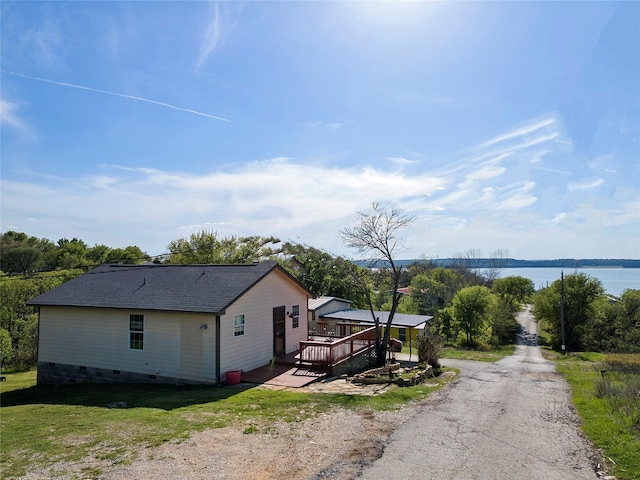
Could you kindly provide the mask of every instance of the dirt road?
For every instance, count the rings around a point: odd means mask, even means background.
[[[545,479],[595,479],[593,447],[580,434],[576,415],[570,402],[568,384],[556,371],[553,364],[543,359],[537,344],[536,325],[529,310],[524,310],[517,319],[523,328],[515,354],[496,363],[444,360],[445,365],[459,368],[462,372],[454,385],[432,399],[411,419],[393,433],[382,457],[363,470],[360,479],[369,480],[386,478],[419,479],[484,479]]]

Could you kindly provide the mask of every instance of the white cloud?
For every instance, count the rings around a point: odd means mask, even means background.
[[[543,158],[548,154],[553,152],[553,151],[549,149],[538,152],[536,152],[529,161],[530,164],[536,164],[541,163]]]
[[[387,157],[387,160],[399,165],[413,165],[418,164],[421,162],[415,160],[411,160],[403,157]]]
[[[218,2],[213,3],[212,17],[204,34],[196,63],[196,69],[200,69],[218,45],[222,32],[221,20]]]
[[[323,122],[307,122],[302,125],[312,128],[335,130],[342,129],[346,124],[343,122],[331,122],[327,123]]]
[[[3,99],[0,99],[0,122],[1,124],[17,131],[17,132],[31,136],[32,132],[31,130],[18,114],[18,105],[7,101]]]
[[[567,185],[567,189],[571,191],[576,190],[586,190],[596,188],[600,186],[604,183],[604,179],[600,178],[595,180],[590,181],[576,182],[571,182]]]
[[[505,210],[516,210],[533,205],[537,200],[535,196],[528,194],[522,193],[518,193],[501,202],[498,208]]]
[[[14,218],[20,223],[33,214],[51,227],[57,222],[61,228],[66,221],[71,232],[92,228],[116,229],[120,232],[146,232],[145,236],[167,235],[187,225],[216,225],[234,234],[273,234],[285,237],[294,235],[319,222],[334,222],[367,207],[374,201],[383,200],[402,202],[402,198],[432,193],[441,186],[441,180],[424,175],[406,176],[369,167],[356,169],[338,169],[295,163],[288,159],[280,157],[270,160],[254,162],[232,172],[214,172],[202,175],[163,171],[157,169],[104,166],[108,173],[85,178],[58,179],[45,185],[34,183],[2,180],[3,197],[7,200],[7,219]],[[164,240],[165,246],[173,238]]]
[[[560,134],[557,132],[553,132],[545,135],[541,135],[526,141],[518,145],[520,149],[529,147],[550,141],[557,138]]]
[[[504,167],[492,166],[486,166],[474,172],[469,173],[467,176],[467,181],[475,182],[479,181],[488,180],[502,175],[508,170]]]
[[[335,166],[324,159],[297,159],[283,156],[254,161],[232,170],[193,173],[103,164],[95,175],[79,178],[36,178],[25,176],[19,181],[2,179],[3,221],[32,235],[54,239],[72,235],[83,239],[88,243],[103,243],[115,246],[138,245],[151,254],[162,254],[170,241],[201,229],[217,230],[221,235],[273,235],[285,240],[298,241],[337,253],[350,255],[337,238],[338,230],[352,222],[357,211],[365,210],[375,201],[389,201],[417,217],[409,238],[410,256],[430,255],[447,256],[473,247],[492,252],[497,248],[507,248],[515,255],[544,258],[572,255],[571,246],[590,231],[612,238],[618,250],[610,253],[601,251],[590,256],[634,256],[633,238],[637,241],[640,204],[627,201],[638,197],[636,192],[615,191],[616,199],[607,199],[607,210],[595,195],[579,207],[567,202],[555,181],[539,185],[529,179],[531,151],[491,146],[430,170],[410,158],[420,158],[420,152],[387,158],[386,167],[363,166],[353,167]],[[571,184],[574,189],[595,188],[600,180]],[[561,237],[552,247],[545,239]],[[616,210],[610,205],[627,205]],[[546,169],[564,175],[569,172]]]
[[[555,169],[547,168],[543,167],[539,167],[538,170],[545,171],[558,174],[570,176],[571,174],[571,172]]]
[[[520,127],[507,133],[494,138],[482,144],[481,147],[486,147],[509,140],[527,135],[537,131],[545,127],[553,126],[556,121],[552,118],[547,118],[531,124]]]
[[[226,222],[206,222],[201,224],[193,224],[180,226],[179,228],[183,230],[195,231],[208,230],[214,227],[214,228],[222,226],[229,226],[233,224]]]
[[[619,229],[626,227],[635,226],[637,232],[640,234],[640,201],[633,201],[622,204],[616,208],[612,207],[608,208],[597,208],[593,205],[589,203],[583,203],[578,205],[576,209],[576,215],[587,218],[592,222],[598,224],[600,228],[612,228]],[[636,245],[640,250],[640,243],[636,241]],[[636,240],[640,237],[636,235]]]

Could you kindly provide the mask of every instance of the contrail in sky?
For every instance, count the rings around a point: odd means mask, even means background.
[[[56,85],[90,91],[125,98],[149,103],[168,108],[209,118],[226,122],[232,122],[231,120],[221,117],[201,112],[195,110],[178,107],[170,104],[141,97],[112,92],[108,91],[74,84],[46,79],[15,72],[0,69],[4,73],[16,76],[39,81]]]

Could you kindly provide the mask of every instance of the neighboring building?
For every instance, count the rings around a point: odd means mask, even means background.
[[[308,301],[308,316],[309,335],[329,335],[329,332],[326,327],[326,322],[321,322],[321,316],[326,313],[330,313],[342,310],[352,309],[352,301],[330,296],[321,296]],[[338,336],[334,332],[334,336]],[[335,328],[332,330],[335,332]]]
[[[341,337],[353,331],[353,324],[373,326],[375,323],[370,310],[351,309],[352,302],[341,298],[323,296],[310,300],[308,304],[310,336],[316,335],[336,336]],[[390,336],[404,342],[409,342],[417,337],[424,329],[427,323],[433,318],[432,316],[395,313],[391,327]],[[377,311],[373,312],[382,325],[385,326],[390,312]]]
[[[38,306],[40,311],[38,366],[38,384],[59,384],[94,382],[221,383],[226,371],[249,370],[268,364],[274,357],[297,351],[300,342],[307,339],[307,304],[313,294],[274,261],[243,265],[103,265],[29,301],[27,305]]]

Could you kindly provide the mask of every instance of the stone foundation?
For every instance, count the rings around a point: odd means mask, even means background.
[[[160,384],[191,385],[202,384],[206,382],[201,382],[170,377],[148,374],[144,374],[125,371],[47,362],[38,362],[37,383],[39,385],[57,386],[77,384],[116,383],[145,383]]]

